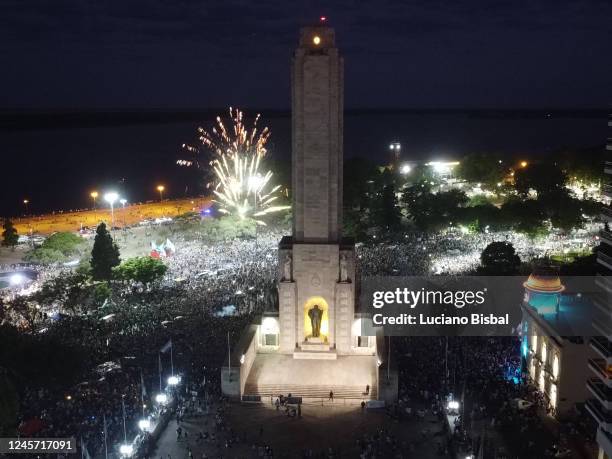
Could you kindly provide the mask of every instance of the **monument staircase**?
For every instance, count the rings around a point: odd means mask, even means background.
[[[281,394],[285,396],[290,394],[294,397],[301,397],[306,400],[311,399],[318,399],[328,400],[330,391],[332,391],[335,399],[372,400],[377,399],[377,391],[375,387],[370,387],[369,394],[365,394],[365,386],[353,386],[333,385],[329,386],[313,385],[283,384],[258,384],[247,380],[244,391],[245,398],[251,396],[259,396],[263,402],[271,396],[275,398]]]

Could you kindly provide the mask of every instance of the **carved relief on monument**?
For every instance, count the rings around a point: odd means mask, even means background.
[[[347,254],[341,251],[340,256],[339,262],[340,272],[340,276],[339,281],[342,283],[350,283],[351,281],[349,277],[348,270],[348,259]]]
[[[293,262],[291,253],[286,251],[283,258],[282,269],[282,273],[281,282],[292,282],[292,266]]]

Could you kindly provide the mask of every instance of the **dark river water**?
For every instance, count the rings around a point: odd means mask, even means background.
[[[30,211],[78,208],[90,205],[89,192],[93,189],[102,190],[119,187],[130,202],[142,201],[156,198],[155,184],[163,182],[166,186],[168,196],[181,196],[201,191],[201,172],[176,166],[176,160],[185,156],[180,145],[195,142],[197,126],[210,127],[214,119],[212,114],[178,119],[170,114],[151,121],[139,119],[135,121],[125,117],[106,116],[100,121],[47,123],[23,121],[0,124],[0,167],[3,183],[0,199],[0,215],[13,215],[23,212],[23,198],[30,199]],[[546,154],[565,149],[582,149],[603,146],[608,135],[606,113],[575,114],[567,113],[492,114],[378,111],[370,112],[360,111],[346,113],[344,137],[345,157],[364,156],[383,163],[387,158],[389,141],[397,139],[402,145],[402,157],[406,159],[444,159],[457,158],[468,152],[499,152],[517,156]],[[272,132],[269,144],[271,158],[290,160],[291,121],[288,113],[267,115],[264,111],[261,123],[269,126]]]

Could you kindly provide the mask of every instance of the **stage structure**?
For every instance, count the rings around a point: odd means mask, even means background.
[[[225,395],[249,401],[265,400],[282,394],[305,398],[327,398],[331,390],[336,398],[353,399],[357,401],[383,398],[390,402],[397,398],[397,382],[395,372],[386,371],[384,338],[380,336],[362,336],[362,320],[372,322],[369,317],[356,311],[358,283],[354,242],[342,237],[343,141],[343,60],[336,45],[334,30],[324,24],[301,28],[299,43],[292,61],[292,163],[293,227],[292,236],[284,236],[278,246],[278,311],[265,313],[259,323],[251,325],[242,335],[222,371],[222,390]],[[380,379],[393,374],[385,389],[378,384]]]

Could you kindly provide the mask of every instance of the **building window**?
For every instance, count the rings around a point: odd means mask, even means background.
[[[357,347],[365,348],[369,347],[369,337],[367,336],[357,336]]]
[[[277,346],[278,344],[278,335],[276,334],[265,334],[264,337],[264,345],[267,346]]]

